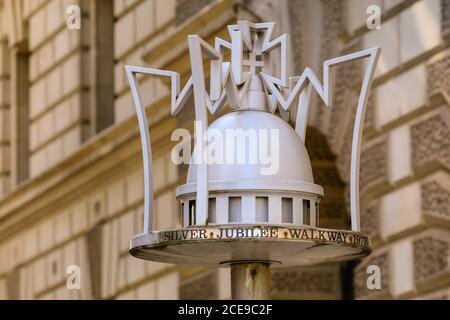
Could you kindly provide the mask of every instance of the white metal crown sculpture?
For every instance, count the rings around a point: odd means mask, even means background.
[[[369,91],[380,49],[372,48],[325,61],[323,65],[323,85],[313,71],[307,67],[299,77],[288,77],[289,37],[285,34],[272,40],[273,23],[254,23],[240,21],[235,25],[228,26],[231,43],[216,37],[214,49],[195,34],[188,37],[192,75],[181,91],[179,73],[132,66],[125,66],[138,116],[143,152],[145,197],[143,233],[135,236],[130,243],[130,253],[139,258],[163,262],[205,265],[225,265],[247,261],[255,261],[283,265],[305,265],[328,261],[347,260],[366,255],[370,252],[369,239],[360,233],[358,184],[359,162],[363,122]],[[320,229],[318,225],[318,205],[323,193],[322,187],[314,184],[310,161],[304,144],[311,93],[313,88],[328,107],[332,105],[331,67],[353,60],[368,58],[358,103],[353,135],[350,178],[351,230]],[[178,188],[177,197],[180,201],[183,228],[172,230],[153,230],[153,196],[150,140],[146,115],[137,88],[137,74],[171,77],[171,112],[176,117],[193,92],[195,107],[195,119],[200,124],[203,135],[197,135],[186,184]],[[278,130],[280,144],[275,146],[282,157],[277,171],[272,174],[261,173],[262,165],[248,162],[235,164],[208,163],[200,158],[204,151],[208,133],[212,129],[224,134],[228,129],[257,130],[270,128]],[[217,114],[227,103],[232,111],[221,117],[208,127],[207,112]],[[205,83],[204,55],[210,60],[209,91]],[[278,72],[274,71],[273,50],[279,50]],[[231,51],[231,61],[224,61],[224,50]],[[226,142],[224,152],[237,151]],[[295,123],[294,130],[285,120]],[[278,110],[283,119],[274,114]]]

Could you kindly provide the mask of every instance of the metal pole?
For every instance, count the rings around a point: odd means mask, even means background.
[[[270,299],[270,266],[268,263],[252,262],[246,263],[237,263],[231,265],[231,278],[232,300],[266,300]]]

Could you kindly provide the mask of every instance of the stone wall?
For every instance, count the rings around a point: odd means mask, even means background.
[[[8,48],[5,40],[0,42],[0,195],[4,195],[9,191],[11,186],[10,179],[10,119],[9,121],[10,113],[10,106],[9,89],[10,85],[9,62]]]
[[[79,4],[79,1],[65,1],[53,0],[51,1],[24,1],[24,10],[23,14],[29,25],[28,43],[29,53],[29,138],[29,176],[34,177],[51,167],[69,155],[80,146],[82,134],[82,88],[83,62],[83,55],[87,53],[83,47],[81,32],[70,30],[66,27],[64,11],[69,3]]]
[[[425,296],[448,286],[448,272],[446,264],[449,232],[447,228],[449,207],[446,199],[449,181],[448,171],[449,111],[447,89],[445,85],[446,41],[444,34],[446,22],[446,1],[381,1],[347,1],[344,7],[345,23],[333,48],[345,50],[357,43],[364,48],[379,46],[382,50],[369,106],[369,117],[366,121],[365,139],[361,160],[362,229],[373,237],[374,253],[363,261],[356,269],[355,285],[357,298],[408,298]],[[344,181],[348,181],[349,157],[340,150],[350,136],[336,134],[338,128],[328,125],[338,119],[343,124],[346,117],[351,119],[351,115],[342,112],[339,104],[327,113],[321,113],[321,127],[331,132],[330,146],[337,155],[338,167]],[[370,4],[378,5],[382,11],[382,29],[370,31],[365,25],[367,15],[364,10]],[[377,265],[381,267],[382,290],[368,290],[365,283],[367,278],[366,269],[367,265]],[[335,92],[344,96],[351,97],[349,90],[358,90],[360,83],[345,85],[344,93]],[[345,109],[352,105],[352,100],[348,98]],[[422,279],[428,271],[429,279]],[[432,279],[444,280],[439,283]]]

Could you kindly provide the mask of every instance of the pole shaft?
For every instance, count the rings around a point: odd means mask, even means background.
[[[234,300],[266,300],[270,299],[270,265],[267,263],[255,263],[251,262],[249,263],[237,263],[231,265],[231,276],[232,298]]]

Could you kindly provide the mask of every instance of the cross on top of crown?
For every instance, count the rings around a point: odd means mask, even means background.
[[[228,26],[228,30],[231,38],[231,52],[232,50],[231,60],[234,78],[237,84],[241,84],[250,78],[251,75],[263,73],[273,81],[274,83],[284,87],[288,86],[287,66],[288,60],[288,50],[289,40],[286,33],[272,40],[271,38],[275,24],[273,22],[265,23],[252,23],[248,21],[238,21],[237,24]],[[280,54],[279,73],[279,77],[272,74],[273,72],[271,57],[271,52],[276,49],[280,49]]]

